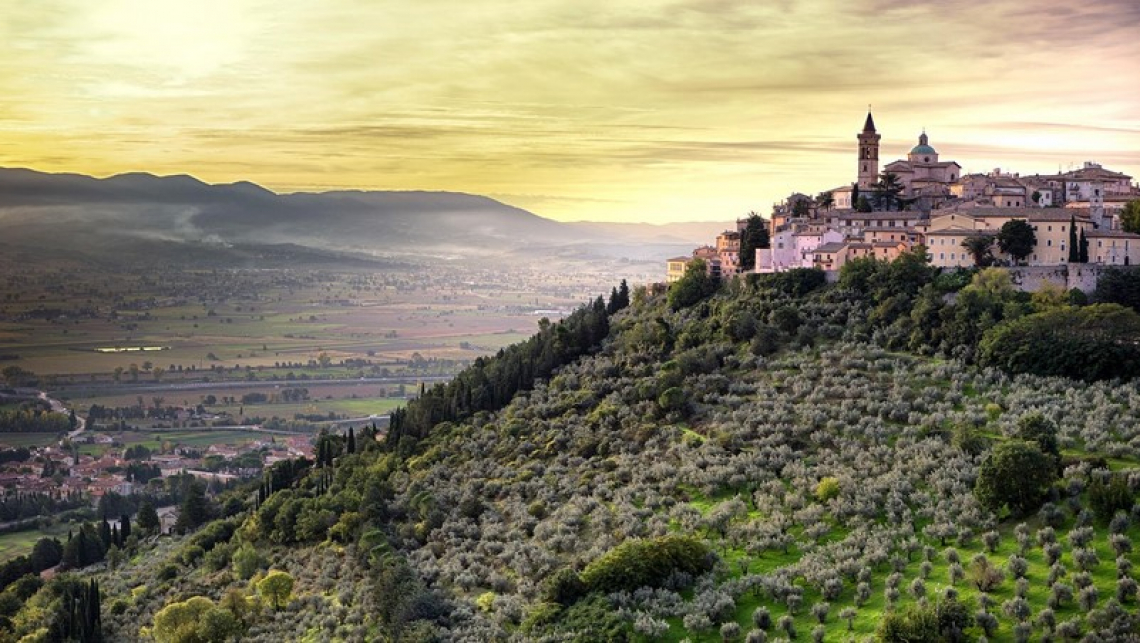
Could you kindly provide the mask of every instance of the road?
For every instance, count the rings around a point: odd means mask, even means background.
[[[52,412],[68,414],[69,410],[61,401],[49,397],[45,391],[38,391],[38,397],[49,405]],[[73,439],[80,435],[86,428],[86,422],[84,418],[76,414],[77,423],[76,428],[68,433],[68,438]]]

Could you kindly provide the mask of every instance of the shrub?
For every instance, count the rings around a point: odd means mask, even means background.
[[[712,569],[713,555],[706,545],[696,538],[685,536],[666,536],[648,540],[633,540],[625,542],[589,564],[579,576],[587,591],[607,593],[624,590],[631,591],[646,586],[657,587],[663,585],[676,571],[696,576]]]
[[[979,591],[986,593],[991,592],[1004,581],[1005,575],[1003,570],[993,565],[985,555],[978,554],[971,561],[968,571],[969,577]]]
[[[1034,444],[1025,441],[1011,440],[994,448],[981,465],[975,485],[975,493],[980,503],[995,512],[1007,506],[1014,515],[1026,515],[1040,507],[1048,489],[1056,478],[1055,463]]]
[[[817,500],[824,503],[838,496],[840,492],[840,485],[838,479],[834,477],[823,477],[816,486],[814,494]]]
[[[1059,376],[1092,381],[1116,378],[1131,378],[1140,375],[1140,348],[1132,339],[1140,335],[1140,313],[1115,304],[1097,304],[1080,308],[1067,308],[1033,314],[999,324],[986,332],[979,346],[979,363],[985,366],[995,366],[1012,373],[1030,373],[1043,376]]]

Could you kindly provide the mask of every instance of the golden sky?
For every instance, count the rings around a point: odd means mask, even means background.
[[[342,188],[452,190],[488,195],[554,219],[647,221],[730,220],[752,209],[767,213],[773,202],[794,191],[814,193],[854,181],[856,136],[872,103],[885,162],[905,155],[924,126],[943,160],[956,160],[971,172],[1001,168],[1043,174],[1088,160],[1140,177],[1140,2],[1123,0],[1058,3],[1051,0],[946,0],[924,3],[889,0],[524,0],[357,0],[0,0],[0,165],[106,176],[120,172],[187,173],[210,182],[253,181],[280,192]]]

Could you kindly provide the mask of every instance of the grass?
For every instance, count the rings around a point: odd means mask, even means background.
[[[64,525],[55,524],[45,529],[33,529],[15,532],[0,534],[0,563],[7,561],[19,556],[29,554],[38,540],[45,537],[55,537],[65,541],[68,527]]]
[[[1010,556],[1022,552],[1016,537],[1017,520],[1005,519],[997,528],[1001,540],[993,552],[987,551],[979,532],[962,543],[950,538],[945,546],[938,540],[921,535],[925,520],[917,521],[913,528],[921,543],[934,549],[928,574],[924,579],[926,600],[935,600],[952,586],[972,613],[978,610],[981,593],[969,580],[969,561],[977,554],[985,554],[994,565],[1007,569]],[[824,641],[858,640],[873,636],[886,612],[904,608],[919,602],[909,591],[914,580],[923,576],[924,552],[915,552],[900,573],[898,603],[889,607],[885,595],[886,583],[893,570],[887,562],[872,570],[870,599],[860,607],[855,607],[855,581],[845,578],[842,593],[831,602],[825,624]],[[1034,622],[1039,612],[1047,606],[1050,593],[1046,582],[1051,569],[1035,536],[1043,524],[1036,515],[1024,519],[1031,538],[1026,551],[1028,588],[1026,598],[1033,612],[1028,622],[1034,627],[1030,640],[1038,640],[1045,631]],[[1109,545],[1107,524],[1094,524],[1095,536],[1092,544],[1100,563],[1089,571],[1092,582],[1099,592],[1097,607],[1102,607],[1117,593],[1116,555]],[[780,617],[790,614],[786,603],[747,590],[738,597],[730,620],[740,625],[743,637],[753,628],[752,613],[760,605],[769,609],[773,625],[768,631],[769,638],[787,636],[774,625]],[[1057,623],[1087,614],[1077,602],[1073,577],[1078,571],[1066,536],[1077,520],[1064,506],[1066,521],[1054,531],[1063,551],[1060,561],[1066,568],[1067,576],[1060,581],[1074,587],[1074,600],[1054,610]],[[1015,597],[1017,581],[1007,570],[1005,580],[989,594],[995,605],[990,610],[998,619],[999,627],[989,641],[1012,642],[1015,619],[1003,613],[1002,604]],[[812,631],[819,623],[811,611],[812,605],[823,600],[820,592],[800,577],[793,582],[803,591],[803,602],[792,616],[798,640],[812,640]],[[763,575],[797,562],[803,554],[794,544],[787,553],[773,549],[752,557],[746,573]],[[666,619],[671,628],[659,640],[673,642],[686,641],[713,643],[722,641],[719,622],[704,632],[687,631],[680,617]],[[717,504],[740,493],[747,503],[746,490],[721,489],[710,497],[694,486],[678,488],[688,503],[706,516]],[[741,547],[723,547],[715,534],[707,538],[727,565],[720,583],[744,576],[738,562],[749,556]],[[952,585],[945,551],[949,547],[956,549],[967,576]],[[1107,458],[1113,471],[1138,469],[1140,462],[1131,458]],[[837,541],[846,538],[848,531],[831,520],[832,531],[823,541]],[[849,631],[847,622],[838,616],[847,606],[857,609]],[[1140,542],[1140,524],[1132,524],[1126,534],[1135,542]],[[1140,546],[1126,557],[1135,565],[1140,565]],[[967,633],[969,641],[983,634],[976,626]],[[749,511],[746,520],[764,517],[754,510]],[[1069,450],[1066,455],[1090,456],[1088,452]],[[788,530],[798,537],[803,528],[797,525]],[[690,601],[694,593],[690,589],[681,596]],[[1124,608],[1135,611],[1136,602]],[[638,634],[636,640],[650,640]]]
[[[841,596],[832,602],[825,624],[826,630],[825,640],[844,640],[848,633],[860,637],[873,635],[883,615],[888,609],[884,593],[891,569],[885,564],[873,572],[871,597],[861,608],[857,608],[852,633],[839,615],[845,607],[854,607],[854,583],[847,579]],[[1036,543],[1035,534],[1040,525],[1036,520],[1029,520],[1031,543],[1024,556],[1028,563],[1029,590],[1026,598],[1033,610],[1030,623],[1046,604],[1049,595],[1045,584],[1049,571],[1041,547]],[[1107,541],[1108,529],[1103,525],[1095,525],[1094,547],[1101,562],[1089,573],[1100,595],[1098,606],[1102,606],[1115,595],[1116,583],[1115,556]],[[993,553],[987,552],[979,537],[966,544],[948,543],[958,551],[963,567],[968,568],[970,559],[976,554],[985,553],[997,566],[1006,567],[1010,556],[1020,551],[1014,532],[1014,522],[1001,524],[1001,542]],[[774,623],[789,612],[787,604],[746,592],[737,599],[732,621],[739,623],[744,634],[753,628],[751,615],[758,606],[769,608],[773,624],[768,636],[783,636]],[[999,627],[991,641],[1012,641],[1013,620],[1002,613],[1001,604],[1015,596],[1016,580],[1007,572],[1006,579],[990,595],[996,605],[990,610],[999,618]],[[938,542],[925,541],[936,548],[929,575],[925,581],[927,598],[933,600],[951,586],[945,550]],[[811,605],[823,599],[818,591],[803,584],[802,578],[797,584],[803,587],[803,602],[793,616],[798,640],[810,640],[811,631],[819,623],[811,613]],[[706,632],[690,632],[684,629],[681,618],[669,618],[670,630],[660,640],[674,642],[685,640],[712,643],[721,641],[718,622]],[[795,562],[801,555],[793,546],[787,555],[780,551],[769,551],[751,561],[749,573],[763,574]],[[901,573],[900,597],[895,609],[901,609],[917,601],[908,592],[912,581],[921,576],[923,554],[917,551]],[[1071,518],[1056,531],[1064,552],[1060,561],[1068,568],[1068,576],[1062,581],[1072,585],[1072,577],[1077,570],[1064,537],[1075,521]],[[968,577],[954,585],[960,599],[976,611],[980,592],[970,584]],[[746,555],[741,549],[730,549],[723,557],[733,578],[741,576],[738,560]],[[1085,614],[1075,600],[1055,611],[1057,622]],[[1140,527],[1134,525],[1127,533],[1134,541],[1140,538]],[[1140,563],[1140,558],[1135,551],[1127,557],[1135,564]],[[841,538],[845,535],[837,531],[829,539]],[[1041,628],[1035,627],[1033,637],[1042,635]]]
[[[164,443],[195,448],[204,448],[214,445],[241,445],[253,441],[276,439],[280,440],[282,436],[262,432],[228,429],[175,429],[171,430],[131,431],[110,433],[126,448],[140,444],[153,451],[158,451]],[[108,445],[82,444],[78,450],[83,454],[99,457],[112,447]]]
[[[405,398],[387,398],[378,398],[312,399],[300,402],[220,406],[212,407],[216,410],[224,410],[236,415],[242,410],[244,417],[281,418],[291,420],[296,414],[319,415],[326,415],[331,412],[352,417],[363,417],[374,414],[382,415],[407,402]]]
[[[5,433],[0,435],[0,445],[6,445],[12,447],[27,447],[29,448],[54,444],[59,441],[59,435],[52,433]]]

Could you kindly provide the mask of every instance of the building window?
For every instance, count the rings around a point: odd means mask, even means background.
[[[1052,240],[1047,240],[1047,246],[1051,246],[1052,244]]]
[[[1051,232],[1052,231],[1052,227],[1051,225],[1047,227],[1047,231]]]
[[[1064,232],[1066,231],[1066,229],[1064,225],[1061,226],[1061,231]]]
[[[942,260],[945,258],[944,255],[944,253],[939,253],[939,259]]]
[[[1098,240],[1098,244],[1097,242],[1098,248],[1103,246],[1103,242],[1100,240]]]

